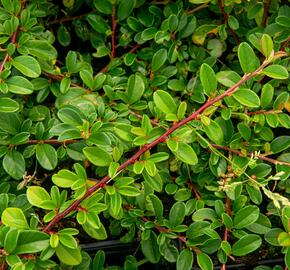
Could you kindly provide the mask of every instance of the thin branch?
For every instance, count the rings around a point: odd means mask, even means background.
[[[228,151],[236,154],[240,156],[245,156],[245,155],[249,157],[255,157],[270,163],[277,165],[277,164],[282,165],[289,166],[290,168],[290,163],[276,160],[271,158],[269,158],[263,155],[257,155],[253,153],[246,153],[246,154],[241,151],[227,147],[228,146],[223,146],[215,144],[211,144],[214,148]]]
[[[266,27],[267,25],[267,19],[270,6],[272,1],[270,0],[266,0],[264,6],[263,16],[262,18],[261,25],[262,27]]]
[[[257,76],[269,63],[268,61],[264,61],[262,65],[258,69],[253,72],[245,74],[238,83],[231,87],[220,95],[213,99],[208,101],[198,109],[186,118],[180,121],[175,123],[159,137],[150,143],[143,146],[130,158],[119,166],[118,172],[122,171],[130,165],[134,164],[143,154],[160,143],[164,142],[168,139],[169,135],[179,128],[190,122],[194,120],[208,108],[226,97],[230,96],[239,89],[239,87],[252,78]],[[48,224],[43,230],[44,232],[49,233],[53,227],[61,220],[70,213],[76,210],[80,203],[94,193],[103,188],[106,184],[110,182],[111,178],[107,175],[100,180],[97,184],[87,190],[87,192],[79,199],[75,201],[68,207],[62,212],[57,214]]]
[[[114,3],[112,6],[112,39],[111,44],[112,42],[111,47],[111,55],[112,59],[115,58],[116,52],[116,43],[115,45],[116,39],[116,29],[117,25],[116,20],[116,7]]]
[[[288,44],[290,40],[290,36],[286,41],[283,42],[280,50],[284,52],[285,52],[286,48],[288,48]]]
[[[228,26],[228,28],[232,35],[236,43],[236,44],[240,44],[240,40],[238,36],[234,30],[229,26],[228,22],[228,18],[229,16],[225,11],[223,0],[218,0],[218,4],[220,9],[223,16],[223,18],[224,24]]]
[[[130,109],[130,114],[131,114],[142,120],[143,119],[143,115],[141,115],[131,110]],[[156,121],[152,119],[150,119],[151,124],[154,126],[159,126],[159,123]]]
[[[9,55],[7,52],[0,66],[0,73],[2,73],[4,69],[4,67],[6,63],[9,59]],[[14,44],[16,43],[16,40],[18,32],[18,27],[15,32],[13,34],[11,38],[11,43]]]
[[[55,145],[66,144],[70,144],[75,143],[80,141],[81,140],[72,139],[70,140],[60,141],[56,139],[39,140],[36,140],[32,139],[34,140],[29,140],[26,144],[34,145],[35,144],[46,144]]]
[[[47,25],[60,24],[71,21],[75,20],[80,19],[96,11],[94,8],[92,11],[82,14],[74,16],[66,16],[60,19],[57,19],[47,23],[49,24]]]
[[[205,3],[203,4],[202,4],[198,6],[191,10],[189,10],[188,9],[187,14],[191,14],[196,13],[196,12],[206,8],[210,5],[206,3]]]
[[[270,111],[265,110],[261,110],[259,111],[249,112],[245,113],[249,116],[261,114],[265,115],[272,114],[279,114],[284,112],[281,110],[268,110]]]
[[[202,199],[194,184],[189,180],[188,180],[187,184],[190,189],[194,194],[197,199],[200,200]]]

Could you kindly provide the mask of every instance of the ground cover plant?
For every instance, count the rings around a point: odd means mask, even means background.
[[[279,266],[259,266],[255,269],[290,269],[290,179],[290,137],[289,60],[290,12],[289,1],[269,0],[260,1],[228,0],[152,0],[65,0],[61,1],[39,0],[1,0],[0,15],[0,211],[1,218],[0,237],[0,269],[26,270],[57,269],[144,269],[150,267],[186,270],[193,267],[208,270],[216,266],[222,270],[233,264],[254,264],[261,260],[284,257],[284,262]],[[117,263],[100,251],[90,255],[80,248],[82,244],[119,238],[123,243],[139,242],[136,251]]]

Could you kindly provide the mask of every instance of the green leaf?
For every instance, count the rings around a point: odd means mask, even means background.
[[[223,131],[219,124],[216,121],[212,120],[211,120],[209,125],[204,125],[204,130],[208,137],[214,142],[218,144],[222,144],[224,140]]]
[[[155,215],[158,218],[162,218],[163,216],[163,205],[161,200],[154,194],[150,194],[149,197],[150,200],[152,204]]]
[[[167,50],[163,48],[163,49],[158,50],[153,56],[152,61],[152,71],[156,72],[156,71],[160,69],[160,68],[165,62],[167,58]]]
[[[96,14],[88,14],[90,15],[86,16],[87,20],[93,29],[98,33],[103,34],[108,33],[106,32],[110,30],[109,24],[100,16]]]
[[[36,206],[42,208],[41,206],[44,201],[48,201],[51,199],[49,194],[48,193],[44,188],[37,186],[29,186],[26,193],[27,197],[28,200],[31,205]]]
[[[171,227],[174,227],[178,225],[182,224],[183,220],[184,220],[186,211],[186,207],[184,203],[182,202],[177,202],[171,207],[169,215],[169,220]]]
[[[211,96],[217,89],[217,80],[215,74],[215,73],[211,67],[208,64],[204,63],[201,65],[200,72],[200,79],[206,95],[209,96]]]
[[[3,163],[2,164],[5,171],[13,178],[17,180],[21,179],[25,173],[25,161],[22,154],[15,150],[11,151],[8,151],[4,157],[3,159]]]
[[[103,240],[107,238],[107,235],[106,230],[103,224],[101,224],[100,228],[97,229],[93,227],[87,222],[88,223],[83,224],[82,226],[85,232],[91,237],[98,240]]]
[[[188,250],[189,249],[185,249],[181,251],[177,259],[176,268],[178,270],[190,270],[192,269],[193,259],[193,255],[192,251]]]
[[[43,250],[49,246],[49,238],[48,234],[39,231],[33,230],[24,230],[26,231],[21,231],[18,240],[17,246],[15,250],[14,251],[15,254],[30,254],[39,252]]]
[[[60,235],[60,242],[62,245],[72,249],[77,249],[78,245],[77,242],[74,237],[68,234],[62,233]]]
[[[270,36],[266,34],[263,34],[261,40],[261,49],[264,56],[268,59],[271,55],[273,51],[273,42]]]
[[[213,268],[213,264],[211,259],[207,254],[203,253],[198,253],[197,256],[197,262],[199,266],[201,269],[202,270],[212,270]]]
[[[122,187],[118,188],[118,192],[123,195],[126,196],[135,197],[141,194],[140,190],[138,188],[131,186],[125,186],[127,187]]]
[[[77,175],[70,171],[66,169],[63,169],[58,172],[58,173],[53,175],[52,178],[53,183],[58,186],[64,188],[70,188],[79,178]]]
[[[88,158],[88,160],[97,166],[109,166],[112,161],[112,158],[110,154],[106,151],[96,146],[92,147],[85,147],[83,150],[84,155]]]
[[[235,214],[234,219],[234,226],[236,229],[240,229],[250,225],[254,223],[259,217],[259,208],[256,206],[249,205],[241,209]]]
[[[159,109],[166,114],[175,114],[177,110],[177,106],[176,103],[170,94],[162,90],[158,90],[153,94],[153,98],[154,102]]]
[[[33,92],[34,88],[33,84],[30,81],[23,77],[19,76],[11,76],[13,77],[9,77],[9,79],[5,81],[7,82],[9,92],[16,94],[25,95],[31,94]]]
[[[241,67],[245,74],[246,73],[252,72],[254,71],[260,66],[260,62],[258,58],[255,54],[253,50],[249,44],[245,42],[243,42],[239,45],[238,50],[238,56]]]
[[[57,157],[57,153],[55,149],[51,145],[47,144],[38,144],[36,147],[36,155],[37,159],[41,166],[47,170],[53,170],[57,165],[58,161]]]
[[[133,10],[135,6],[136,1],[134,0],[121,0],[118,7],[117,13],[117,17],[119,21],[126,19],[129,16]]]
[[[128,80],[128,87],[126,92],[128,99],[129,103],[131,104],[137,101],[139,101],[143,94],[145,89],[145,85],[143,79],[138,75],[131,75]]]
[[[285,263],[288,269],[290,269],[290,248],[289,246],[286,250],[285,257]]]
[[[57,58],[57,52],[55,48],[47,41],[43,40],[33,40],[29,39],[24,45],[28,50],[31,55],[39,58],[43,60],[53,60]]]
[[[122,209],[122,198],[120,194],[116,192],[112,195],[110,195],[110,210],[112,211],[110,211],[113,217],[118,218],[119,214]]]
[[[195,4],[203,4],[208,3],[211,1],[209,0],[189,0],[190,3]]]
[[[37,60],[33,57],[29,56],[17,56],[11,61],[12,65],[23,74],[28,77],[35,78],[39,77],[41,73],[41,69],[39,64]]]
[[[256,93],[253,91],[249,89],[239,89],[233,93],[233,97],[244,106],[256,108],[254,107],[260,107],[260,100]]]
[[[232,254],[235,256],[244,256],[254,251],[260,247],[262,243],[262,240],[260,236],[252,234],[247,234],[249,235],[246,235],[241,238],[236,242],[234,244],[232,247]]]
[[[82,259],[81,253],[79,249],[78,248],[74,249],[69,248],[60,244],[56,249],[56,254],[60,261],[66,264],[67,265],[77,265],[81,263]]]
[[[19,235],[19,230],[14,228],[11,228],[7,233],[5,236],[4,245],[4,250],[8,253],[12,253],[15,249],[17,247],[17,243]]]
[[[146,239],[142,239],[141,242],[141,248],[144,255],[148,260],[149,262],[154,263],[158,263],[160,259],[161,256],[159,251],[159,247],[157,242],[157,238],[155,233],[151,231],[149,237]]]
[[[288,77],[288,73],[287,69],[283,66],[279,65],[272,65],[263,69],[262,73],[266,75],[271,78],[277,79],[281,79],[281,80],[289,78]]]
[[[231,87],[233,86],[241,80],[241,78],[239,74],[233,71],[221,71],[216,74],[216,77],[219,83],[220,83],[227,87]]]
[[[270,105],[273,99],[274,91],[274,90],[273,86],[269,83],[263,85],[261,95],[261,107],[264,108],[265,108]]]
[[[10,98],[6,97],[1,97],[0,100],[0,112],[6,113],[15,112],[19,110],[19,104],[14,100]]]
[[[1,220],[3,224],[12,228],[23,229],[28,229],[29,227],[26,219],[23,212],[20,208],[15,208],[9,207],[4,210],[1,217]]]
[[[194,165],[197,164],[198,160],[197,156],[195,152],[192,147],[188,144],[182,142],[178,142],[178,147],[176,151],[173,151],[171,150],[178,159],[190,165]]]
[[[285,136],[280,136],[274,139],[271,143],[271,151],[274,153],[278,153],[287,149],[290,147],[290,136],[283,135]]]

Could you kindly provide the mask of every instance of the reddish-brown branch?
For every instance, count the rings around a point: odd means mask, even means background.
[[[290,40],[290,38],[287,39],[287,40],[282,43],[281,48],[280,50],[284,52],[285,52],[286,48],[288,48],[288,44]]]
[[[246,154],[241,151],[227,147],[228,146],[223,146],[215,144],[211,144],[214,148],[228,151],[236,154],[240,156],[245,156],[245,155],[249,157],[255,157],[270,163],[277,165],[277,164],[281,165],[290,166],[290,163],[276,160],[262,155],[258,154],[257,155],[253,153],[246,153]]]
[[[60,24],[71,21],[75,20],[80,19],[96,11],[94,8],[92,11],[82,14],[74,16],[66,16],[60,19],[57,19],[47,23],[49,24],[47,25]]]
[[[143,119],[143,115],[141,115],[133,111],[130,111],[130,113],[140,119]],[[150,119],[151,124],[154,126],[159,126],[159,123],[152,119]]]
[[[115,58],[116,50],[116,43],[115,45],[116,39],[116,29],[117,25],[116,20],[116,7],[114,3],[112,6],[112,39],[111,44],[112,42],[111,47],[111,57],[112,59]]]
[[[231,201],[229,197],[227,195],[226,197],[226,204],[225,202],[226,213],[230,216],[232,215],[231,210]],[[226,241],[228,241],[228,237],[229,231],[225,226],[223,240]],[[226,264],[222,264],[221,268],[219,269],[222,270],[226,270]]]
[[[223,20],[225,25],[229,27],[228,28],[236,43],[236,44],[240,44],[240,40],[238,36],[234,30],[229,26],[228,22],[228,18],[229,16],[225,11],[223,0],[218,0],[218,4],[220,9],[223,16]]]
[[[0,73],[2,73],[4,69],[6,63],[9,59],[9,55],[7,52],[0,66]],[[15,32],[13,34],[11,38],[11,43],[14,44],[16,43],[17,34],[18,32],[18,27]]]
[[[203,4],[202,4],[198,6],[191,10],[189,10],[188,9],[187,14],[191,14],[196,13],[196,12],[206,8],[210,5],[206,3],[205,3]]]
[[[66,144],[70,144],[75,143],[80,141],[75,139],[74,139],[62,141],[60,141],[56,139],[49,139],[45,140],[29,140],[26,144],[34,145],[35,144],[48,144],[53,145]]]
[[[267,23],[267,19],[269,10],[270,9],[271,1],[272,0],[266,0],[265,4],[264,5],[263,17],[262,18],[261,25],[262,27],[266,27]]]
[[[42,75],[46,76],[46,77],[57,81],[61,81],[64,77],[64,75],[63,74],[57,75],[45,72],[46,71],[42,71]],[[72,81],[71,86],[75,87],[84,88],[82,85],[75,83],[73,83]]]
[[[247,112],[247,115],[251,116],[253,115],[264,114],[262,115],[275,114],[279,114],[283,112],[282,110],[268,110],[270,111],[265,110],[261,110],[259,111]]]
[[[166,141],[170,135],[177,129],[194,120],[208,108],[215,104],[217,102],[228,96],[230,96],[242,85],[247,81],[252,78],[258,75],[270,62],[264,61],[262,65],[256,70],[254,72],[245,74],[238,83],[231,87],[220,95],[213,99],[208,101],[204,104],[198,109],[186,118],[180,121],[175,123],[159,137],[152,142],[148,144],[146,144],[136,152],[133,156],[119,166],[118,172],[122,171],[130,165],[134,164],[144,153],[159,144]],[[67,208],[62,212],[56,215],[43,230],[44,232],[49,233],[52,228],[56,224],[67,215],[72,212],[76,210],[79,204],[84,200],[100,189],[101,189],[112,179],[107,175],[101,179],[98,183],[89,189],[87,191],[81,198],[75,201]]]
[[[200,200],[202,199],[194,184],[193,184],[189,179],[187,183],[188,185],[188,186],[190,189],[194,194],[197,199]]]

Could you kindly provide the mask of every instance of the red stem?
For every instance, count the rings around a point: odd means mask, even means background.
[[[272,110],[266,111],[268,110],[262,110],[258,111],[249,112],[246,114],[250,116],[260,114],[266,115],[271,114],[279,114],[283,112],[282,110]]]
[[[81,140],[72,139],[70,140],[60,141],[56,139],[49,139],[45,140],[30,140],[26,143],[31,145],[38,144],[49,144],[53,145],[66,144],[70,144],[75,143],[80,141]]]
[[[64,17],[61,19],[57,19],[53,21],[49,22],[48,21],[48,25],[59,24],[70,21],[80,19],[83,17],[88,15],[96,11],[95,9],[91,11],[84,14],[82,14],[74,16],[68,16]]]
[[[115,15],[116,17],[116,8],[114,4],[112,6],[112,39],[111,44],[112,42],[111,47],[112,45],[111,51],[111,55],[112,59],[115,58],[116,50],[116,43],[115,45],[116,37],[116,29],[117,25]]]
[[[278,164],[281,165],[289,166],[290,168],[290,163],[276,160],[262,155],[255,155],[256,157],[260,159],[276,165]],[[219,149],[226,150],[226,151],[234,153],[240,156],[245,156],[245,154],[238,150],[232,149],[226,146],[223,146],[215,144],[211,144],[214,148]],[[246,156],[251,157],[253,156],[253,153],[247,153]]]
[[[213,99],[208,101],[197,110],[190,115],[186,118],[174,124],[158,138],[152,142],[145,145],[141,148],[129,159],[120,165],[118,172],[122,171],[130,165],[135,163],[139,159],[141,155],[155,146],[167,140],[169,135],[177,129],[182,126],[195,119],[208,108],[225,97],[232,95],[240,86],[250,79],[258,75],[263,69],[263,68],[269,64],[267,61],[264,61],[262,65],[255,71],[244,75],[239,82],[217,97]],[[95,192],[104,187],[111,179],[108,175],[100,180],[97,184],[88,189],[84,196],[79,199],[75,201],[67,208],[62,212],[56,215],[43,230],[45,232],[50,232],[51,228],[68,214],[76,210],[80,203]]]
[[[267,19],[269,10],[271,4],[271,0],[266,0],[264,7],[263,15],[261,25],[263,26],[261,27],[266,27],[267,23]]]
[[[239,38],[234,30],[229,26],[228,22],[228,18],[229,16],[225,11],[223,0],[218,0],[218,4],[220,9],[223,16],[224,24],[225,24],[229,27],[228,28],[232,35],[236,43],[236,44],[240,44],[240,42]]]
[[[9,59],[9,55],[7,52],[0,66],[0,72],[1,74],[4,69],[5,64],[8,60]],[[11,38],[11,43],[14,44],[16,43],[17,34],[18,32],[18,27],[15,32],[13,34]]]

